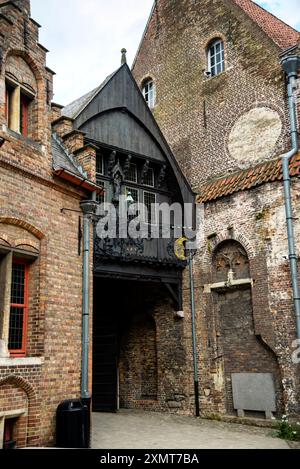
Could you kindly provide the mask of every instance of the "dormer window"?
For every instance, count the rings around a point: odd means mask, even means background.
[[[211,41],[208,47],[208,71],[211,77],[216,76],[225,71],[225,57],[224,42],[220,39],[215,39]]]
[[[154,81],[152,79],[148,79],[148,80],[144,82],[142,89],[143,95],[150,109],[154,108],[156,99],[156,90]]]

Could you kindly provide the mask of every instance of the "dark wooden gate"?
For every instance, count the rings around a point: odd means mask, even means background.
[[[111,310],[108,310],[102,307],[96,308],[94,312],[93,353],[93,412],[116,412],[118,409],[118,372],[117,368],[118,356],[118,346],[117,319]]]

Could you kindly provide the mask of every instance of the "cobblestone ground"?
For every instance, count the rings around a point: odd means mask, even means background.
[[[100,449],[289,449],[289,445],[284,441],[274,437],[274,430],[199,419],[173,415],[121,410],[118,414],[108,414],[102,413],[93,415],[93,449]]]

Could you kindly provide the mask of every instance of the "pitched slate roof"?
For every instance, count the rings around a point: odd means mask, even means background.
[[[197,197],[197,203],[203,203],[208,202],[242,191],[248,190],[268,182],[279,181],[283,179],[282,170],[282,162],[281,158],[269,162],[263,163],[256,166],[207,183],[202,188],[199,195]],[[291,176],[298,176],[300,173],[300,152],[290,160],[290,172]]]
[[[118,70],[117,70],[110,75],[96,88],[89,92],[83,96],[77,99],[62,109],[62,115],[70,118],[75,119],[86,107],[93,99],[105,86],[115,74]]]
[[[52,146],[53,168],[55,170],[60,169],[64,169],[71,172],[76,175],[81,176],[86,176],[82,169],[75,161],[73,157],[69,154],[58,136],[54,133],[52,136]]]
[[[255,21],[262,30],[282,49],[286,49],[297,44],[300,39],[300,33],[266,10],[254,2],[250,0],[232,0],[235,4],[239,6],[253,21]]]

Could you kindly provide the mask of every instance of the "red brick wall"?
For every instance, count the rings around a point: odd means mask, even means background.
[[[195,190],[200,191],[202,184],[279,155],[290,148],[289,123],[287,108],[286,84],[279,57],[280,49],[246,16],[229,2],[204,0],[175,2],[168,0],[159,0],[140,48],[132,71],[140,87],[146,77],[152,77],[156,83],[157,102],[153,112],[176,157]],[[232,238],[240,242],[249,255],[251,277],[253,281],[252,297],[255,332],[271,350],[279,365],[285,412],[299,412],[299,368],[291,363],[292,343],[296,337],[290,277],[282,182],[275,182],[205,204],[203,211],[201,246],[195,260],[195,283],[199,356],[201,411],[205,413],[226,412],[226,396],[224,392],[224,360],[216,360],[214,345],[219,332],[213,319],[217,306],[212,294],[205,291],[204,286],[213,282],[213,251],[220,241]],[[255,110],[260,112],[266,108],[275,114],[281,133],[268,144],[262,139],[263,147],[267,150],[263,156],[255,156],[261,128],[240,127],[240,152],[233,154],[230,148],[232,131],[249,112]],[[210,40],[217,37],[224,39],[226,71],[217,77],[206,79],[203,72],[207,69],[206,48]],[[187,360],[187,374],[190,379],[186,386],[190,391],[190,410],[193,411],[193,363],[192,359],[188,273],[186,273],[184,292],[184,306],[186,314],[184,325]],[[293,195],[294,211],[298,211],[298,181],[294,181]],[[298,246],[300,239],[299,222],[295,219],[295,229]],[[246,134],[253,141],[246,143]],[[268,122],[262,119],[262,127]]]
[[[174,2],[167,0],[159,0],[158,11],[153,16],[134,65],[133,72],[139,86],[146,76],[151,76],[156,83],[157,99],[154,115],[182,168],[190,180],[194,189],[199,190],[201,183],[213,177],[229,173],[239,168],[240,162],[233,159],[228,149],[228,138],[232,128],[240,116],[254,108],[266,106],[276,112],[284,125],[276,147],[271,146],[266,158],[271,158],[285,150],[289,142],[283,75],[278,56],[280,51],[260,30],[253,22],[235,8],[232,12],[228,7],[229,2],[204,0],[193,2],[189,0]],[[226,73],[210,79],[205,78],[203,73],[207,68],[206,48],[209,42],[216,37],[224,38],[225,44]]]
[[[30,266],[29,309],[27,353],[23,366],[16,366],[13,360],[0,366],[0,390],[2,380],[12,379],[14,388],[6,387],[5,400],[14,405],[20,405],[13,399],[25,390],[29,406],[27,436],[27,444],[31,446],[42,445],[48,446],[55,444],[55,420],[56,408],[62,400],[80,397],[82,309],[82,255],[78,257],[78,222],[80,201],[89,195],[52,176],[51,127],[52,111],[46,89],[52,90],[52,74],[46,67],[46,52],[38,43],[38,26],[10,4],[0,10],[13,22],[12,26],[0,18],[2,35],[0,41],[4,59],[0,76],[0,135],[6,140],[0,151],[0,231],[11,246],[31,250],[38,252],[38,259]],[[31,69],[37,81],[36,119],[31,123],[35,129],[31,138],[25,138],[7,129],[4,103],[6,58],[14,54],[22,57]],[[41,358],[41,365],[26,365],[27,357]],[[26,41],[24,41],[24,18],[28,25]],[[6,404],[0,399],[0,413]],[[62,213],[61,208],[67,208],[74,211]]]

